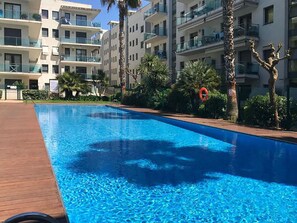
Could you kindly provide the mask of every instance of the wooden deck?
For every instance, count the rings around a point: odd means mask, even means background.
[[[50,215],[62,222],[67,222],[64,208],[61,201],[55,179],[52,170],[36,115],[34,109],[33,104],[15,103],[0,103],[0,125],[1,127],[0,138],[0,223],[13,215],[25,212],[42,212]]]

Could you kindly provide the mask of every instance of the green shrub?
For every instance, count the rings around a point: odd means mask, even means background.
[[[111,101],[121,101],[121,92],[118,92],[114,94],[111,96]]]
[[[111,99],[107,96],[103,96],[101,97],[102,101],[109,101]]]
[[[0,99],[2,99],[2,90],[0,90]]]
[[[171,89],[166,89],[162,90],[156,90],[154,94],[151,98],[150,96],[149,105],[149,107],[155,109],[166,110],[166,109],[168,106],[168,97],[171,91]]]
[[[269,94],[264,95],[266,96],[260,95],[258,95],[246,101],[245,105],[244,106],[244,115],[243,119],[244,123],[252,125],[257,125],[263,127],[270,127],[274,126],[274,121],[273,110],[270,104]],[[281,96],[277,96],[276,99],[278,108],[278,112],[280,121],[280,125],[281,127],[285,127],[287,123],[286,97]]]
[[[22,91],[23,99],[26,100],[47,100],[49,98],[48,91],[42,90],[24,90]]]
[[[101,99],[101,97],[93,95],[88,95],[84,96],[79,96],[78,100],[81,101],[100,101]]]
[[[209,95],[208,100],[201,104],[200,105],[198,109],[197,114],[198,116],[208,118],[222,118],[225,116],[227,100],[227,95],[225,94],[223,94],[217,91],[213,91],[215,92],[209,92]]]
[[[172,112],[185,113],[191,113],[193,109],[193,107],[191,103],[191,99],[189,95],[182,91],[176,88],[173,88],[169,93],[168,95],[166,107],[164,109]]]
[[[133,93],[124,95],[121,101],[122,104],[125,105],[138,106],[143,107],[147,107],[147,99],[145,95],[141,93],[137,92]]]

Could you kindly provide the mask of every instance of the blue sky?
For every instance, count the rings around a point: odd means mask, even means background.
[[[72,2],[76,2],[81,3],[88,4],[92,5],[93,8],[101,9],[101,13],[96,17],[95,21],[97,22],[101,22],[102,28],[105,29],[109,29],[109,27],[107,24],[109,21],[114,20],[118,21],[118,12],[117,7],[113,7],[108,13],[106,7],[103,8],[103,7],[100,0],[69,0]],[[142,6],[144,6],[148,4],[149,2],[142,0]]]

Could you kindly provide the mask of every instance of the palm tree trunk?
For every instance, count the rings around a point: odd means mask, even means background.
[[[119,74],[121,89],[121,95],[123,96],[125,89],[125,84],[124,77],[125,69],[124,64],[125,66],[124,49],[124,23],[126,7],[125,1],[120,1],[118,2],[119,12]]]
[[[237,121],[238,115],[238,111],[237,96],[236,89],[235,66],[234,43],[234,23],[233,8],[234,0],[222,0],[223,7],[223,11],[224,31],[224,45],[225,65],[225,69],[227,81],[227,90],[228,88],[227,97],[227,108],[226,115],[229,120],[233,121]]]

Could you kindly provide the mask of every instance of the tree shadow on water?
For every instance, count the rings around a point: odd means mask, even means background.
[[[288,159],[288,157],[280,157],[279,161],[270,158],[278,157],[276,150],[273,154],[262,149],[259,153],[254,154],[244,149],[240,150],[220,151],[213,151],[201,146],[175,147],[174,143],[168,141],[148,140],[115,140],[95,143],[90,145],[90,150],[83,152],[79,155],[78,160],[74,161],[69,167],[73,172],[84,173],[107,174],[113,178],[124,177],[128,182],[143,186],[153,186],[166,184],[175,185],[186,183],[195,183],[205,180],[216,180],[217,178],[211,176],[212,173],[219,173],[228,174],[260,180],[270,182],[277,182],[297,186],[297,177],[293,173],[297,168],[297,158]],[[286,168],[282,166],[289,164]]]

